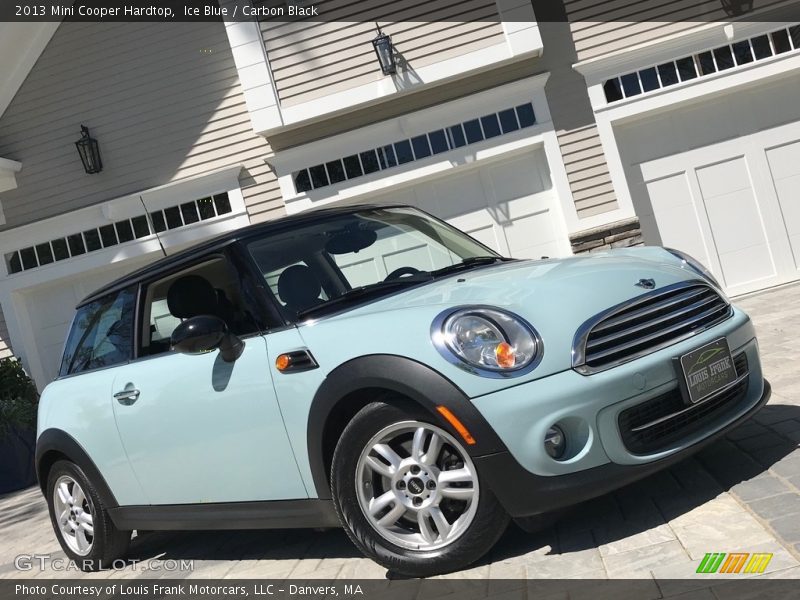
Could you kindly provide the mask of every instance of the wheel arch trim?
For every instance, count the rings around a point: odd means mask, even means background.
[[[46,496],[46,489],[47,479],[43,470],[48,464],[47,457],[55,453],[63,456],[78,466],[84,472],[99,495],[106,508],[115,508],[119,505],[113,493],[99,470],[86,451],[72,436],[60,429],[51,428],[42,432],[36,443],[35,461],[36,473],[42,493]]]
[[[317,496],[323,499],[330,499],[329,475],[326,462],[324,436],[328,424],[340,403],[353,394],[368,389],[380,389],[402,395],[425,410],[431,417],[433,422],[452,434],[457,439],[461,439],[460,433],[436,410],[436,406],[445,406],[461,420],[477,442],[473,445],[465,446],[470,456],[480,456],[505,451],[506,447],[495,432],[466,395],[457,385],[431,367],[408,357],[386,354],[375,354],[351,359],[332,370],[323,381],[315,394],[310,407],[307,428],[307,447],[309,463]]]

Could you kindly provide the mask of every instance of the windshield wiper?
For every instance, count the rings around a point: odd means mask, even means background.
[[[407,287],[432,280],[433,278],[432,274],[425,272],[411,276],[387,281],[383,281],[368,285],[354,288],[321,304],[299,311],[297,315],[299,320],[317,312],[322,312],[334,306],[352,301],[387,289]]]
[[[516,260],[516,259],[499,256],[485,255],[487,256],[474,256],[465,258],[461,262],[441,268],[430,273],[435,277],[446,275],[463,270],[478,266],[493,264],[499,262],[507,262]]]

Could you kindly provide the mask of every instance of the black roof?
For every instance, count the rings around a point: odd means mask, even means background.
[[[295,225],[304,225],[335,216],[366,210],[405,207],[406,205],[390,205],[360,204],[316,209],[233,230],[192,246],[173,255],[169,255],[146,266],[136,270],[96,290],[83,299],[77,306],[78,308],[97,299],[166,271],[179,264],[190,261],[199,253],[205,253],[220,249],[240,239],[284,230]]]

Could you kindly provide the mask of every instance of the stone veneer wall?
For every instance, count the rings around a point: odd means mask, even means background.
[[[576,254],[622,247],[643,246],[644,244],[638,218],[633,218],[624,220],[580,232],[570,236],[572,251]]]

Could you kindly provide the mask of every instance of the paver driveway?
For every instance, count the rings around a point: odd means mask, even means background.
[[[759,552],[774,553],[765,576],[800,578],[800,365],[795,361],[800,351],[800,284],[741,299],[738,303],[752,314],[757,328],[766,375],[773,385],[773,398],[755,419],[731,433],[727,438],[675,467],[609,495],[571,509],[539,533],[530,535],[512,526],[484,562],[454,577],[503,579],[526,578],[639,578],[652,587],[650,597],[667,596],[710,585],[708,577],[694,574],[700,561],[706,552]],[[144,533],[133,540],[130,557],[144,561],[155,559],[193,560],[192,571],[143,570],[142,564],[91,575],[47,569],[17,570],[13,563],[16,556],[36,554],[63,557],[50,526],[45,505],[37,488],[11,494],[0,499],[0,578],[54,577],[353,578],[385,578],[386,570],[359,556],[342,531],[268,531],[173,533]]]

